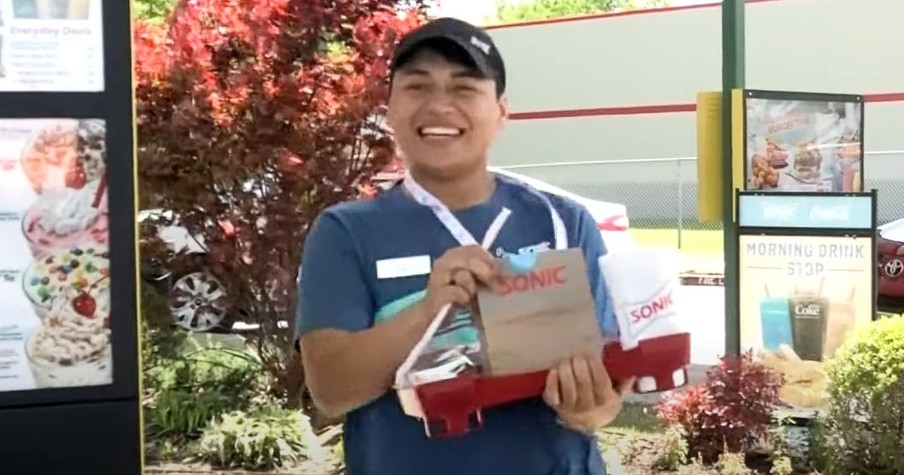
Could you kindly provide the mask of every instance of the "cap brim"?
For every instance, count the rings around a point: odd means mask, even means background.
[[[400,49],[396,53],[391,64],[391,70],[394,71],[401,66],[415,53],[419,50],[427,46],[432,42],[446,42],[453,45],[463,51],[479,73],[489,79],[496,79],[493,70],[490,66],[485,55],[475,46],[457,37],[441,34],[434,34],[421,37],[416,39],[408,44],[400,45]]]

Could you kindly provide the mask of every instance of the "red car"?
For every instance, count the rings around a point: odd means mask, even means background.
[[[878,257],[878,292],[880,299],[891,300],[896,304],[904,306],[904,219],[900,219],[878,227],[878,239],[877,243]]]

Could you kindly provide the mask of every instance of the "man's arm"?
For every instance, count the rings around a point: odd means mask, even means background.
[[[298,320],[298,331],[307,384],[318,407],[330,416],[339,416],[364,405],[385,393],[391,386],[395,372],[423,334],[432,316],[428,315],[424,305],[416,304],[389,321],[373,327],[374,303],[365,277],[367,270],[362,262],[350,230],[332,213],[326,212],[317,220],[306,242],[299,285],[300,302]]]

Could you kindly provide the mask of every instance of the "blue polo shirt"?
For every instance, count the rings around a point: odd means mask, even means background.
[[[317,329],[364,330],[398,314],[424,297],[428,274],[383,279],[377,277],[376,264],[380,260],[427,255],[433,262],[449,249],[460,245],[426,206],[418,205],[398,185],[372,200],[344,203],[328,208],[316,221],[306,241],[303,258],[298,323],[298,335]],[[484,410],[484,427],[461,437],[428,439],[422,422],[404,414],[394,392],[389,391],[378,399],[348,414],[344,427],[344,449],[349,475],[603,475],[605,470],[595,438],[559,426],[554,412],[539,398]],[[453,212],[465,228],[480,242],[489,226],[504,206],[512,211],[491,249],[494,254],[536,252],[554,248],[554,231],[548,208],[538,191],[498,176],[495,192],[486,203]],[[544,194],[560,215],[568,232],[569,247],[583,248],[603,334],[616,335],[615,322],[597,261],[606,251],[595,222],[585,208],[571,200],[553,194]],[[465,312],[447,332],[434,338],[430,345],[442,347],[476,341],[477,334]]]

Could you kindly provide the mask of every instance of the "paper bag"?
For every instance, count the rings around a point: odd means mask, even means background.
[[[478,293],[477,304],[474,309],[474,321],[481,333],[482,374],[495,376],[526,373],[551,369],[561,361],[579,353],[598,355],[602,353],[603,337],[598,324],[594,301],[589,286],[586,261],[580,248],[536,253],[536,262],[532,270],[518,274],[509,269],[502,270],[501,280],[503,292],[497,293],[488,289],[481,289]]]

